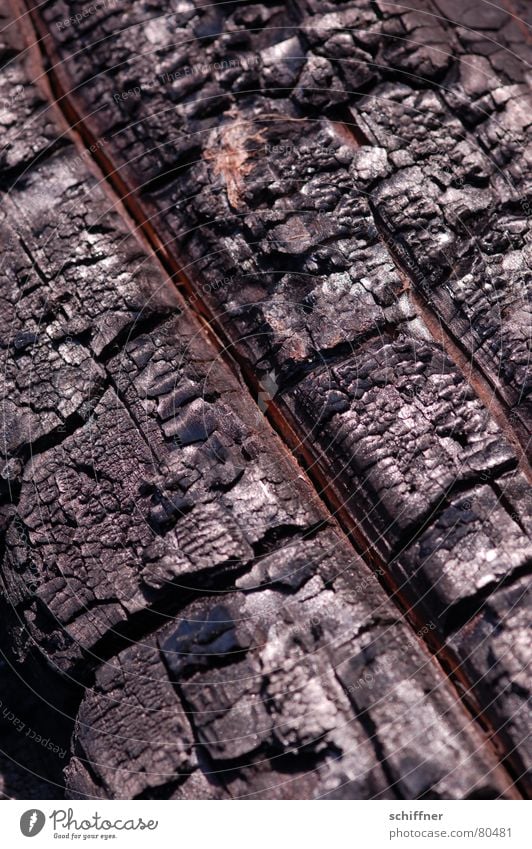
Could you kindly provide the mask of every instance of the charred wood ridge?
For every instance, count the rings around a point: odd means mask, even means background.
[[[521,768],[508,743],[477,701],[472,684],[468,679],[456,654],[445,643],[442,635],[424,628],[425,622],[413,599],[408,598],[389,572],[387,560],[377,551],[350,510],[345,508],[341,495],[328,481],[326,469],[320,468],[319,456],[303,445],[288,411],[274,400],[268,406],[266,415],[282,442],[295,457],[308,476],[327,512],[337,519],[354,548],[377,578],[390,598],[414,631],[418,640],[444,675],[456,698],[471,719],[479,724],[506,774],[513,798],[520,798]],[[165,275],[184,298],[189,310],[201,320],[207,336],[233,370],[242,376],[254,400],[259,396],[261,384],[249,364],[239,356],[225,332],[190,282],[176,258],[168,251],[133,190],[121,176],[119,170],[88,127],[62,83],[55,67],[61,64],[46,43],[46,30],[34,8],[26,6],[25,0],[12,0],[27,31],[29,43],[37,49],[52,103],[67,123],[76,144],[93,163],[114,199],[114,206],[157,259]]]
[[[454,336],[451,329],[445,326],[432,307],[428,293],[416,281],[415,276],[402,259],[400,253],[394,249],[395,241],[369,194],[368,199],[375,225],[388,252],[403,280],[416,309],[435,341],[441,345],[449,358],[455,365],[475,394],[482,402],[515,450],[519,461],[520,469],[532,484],[532,469],[529,461],[530,451],[530,436],[525,426],[516,421],[517,417],[511,407],[503,397],[498,386],[484,372],[481,365],[474,362],[474,358],[458,337]],[[338,117],[346,133],[350,134],[355,145],[371,144],[350,116]]]
[[[514,5],[513,0],[499,0],[499,5],[503,7],[513,19],[516,24],[524,35],[526,39],[529,43],[532,43],[532,35],[529,27],[524,19],[519,16]],[[435,11],[430,16],[437,18],[446,28],[449,24],[452,26],[463,26],[458,21],[454,21],[453,19],[442,14]],[[473,31],[469,28],[466,28],[466,31]]]

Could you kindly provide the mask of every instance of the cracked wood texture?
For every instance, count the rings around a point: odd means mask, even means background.
[[[512,12],[479,2],[304,2],[258,4],[183,2],[66,3],[49,0],[22,18],[18,3],[2,22],[0,207],[3,382],[2,427],[2,641],[6,681],[18,682],[16,705],[2,704],[0,769],[4,796],[90,798],[492,798],[527,793],[530,766],[527,601],[532,506],[527,478],[530,245],[530,157],[527,147],[530,48],[520,3]],[[43,702],[41,728],[18,730]]]

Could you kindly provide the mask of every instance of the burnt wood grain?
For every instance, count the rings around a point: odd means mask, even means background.
[[[527,479],[528,201],[527,114],[522,105],[527,44],[507,12],[493,13],[499,51],[450,3],[422,3],[414,13],[388,3],[186,4],[186,8],[118,2],[84,15],[89,4],[51,1],[33,11],[23,28],[8,19],[0,82],[8,106],[0,171],[2,194],[3,454],[4,592],[9,656],[41,681],[59,680],[68,715],[60,726],[73,737],[65,781],[67,796],[111,798],[453,798],[512,795],[530,761],[527,745],[526,590],[530,561],[530,497]],[[43,78],[31,41],[30,21],[42,37]]]

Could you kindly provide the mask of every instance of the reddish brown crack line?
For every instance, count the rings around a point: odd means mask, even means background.
[[[477,701],[471,685],[456,654],[429,629],[414,599],[409,599],[390,574],[386,560],[377,552],[336,488],[328,482],[325,469],[321,468],[319,459],[308,446],[302,443],[290,414],[281,403],[274,400],[267,406],[266,415],[281,440],[306,473],[332,521],[336,518],[355,550],[363,559],[414,632],[421,646],[428,650],[428,656],[445,676],[446,682],[468,716],[479,724],[500,763],[501,775],[511,798],[523,798],[520,789],[520,767],[504,734],[500,734]],[[38,49],[41,70],[46,76],[51,104],[68,124],[74,141],[85,157],[89,155],[113,199],[113,205],[156,258],[164,274],[183,297],[188,310],[200,317],[207,335],[225,361],[243,377],[254,401],[261,390],[261,384],[248,363],[236,353],[233,345],[189,280],[175,256],[168,252],[137,198],[83,119],[53,68],[59,59],[43,45],[47,34],[40,20],[33,10],[28,9],[32,24],[30,46]],[[13,0],[15,6],[19,5],[18,0]]]

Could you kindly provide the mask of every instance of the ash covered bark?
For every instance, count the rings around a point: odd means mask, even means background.
[[[125,650],[102,667],[80,708],[74,759],[67,772],[67,794],[180,798],[197,782],[200,797],[306,798],[318,796],[329,798],[457,797],[498,792],[489,776],[477,788],[470,785],[477,757],[463,747],[471,731],[458,721],[450,691],[438,685],[431,662],[413,635],[407,634],[387,605],[383,608],[372,581],[360,595],[360,578],[350,570],[331,580],[331,558],[324,555],[333,539],[328,538],[320,558],[313,542],[306,553],[320,562],[313,577],[287,594],[280,583],[261,590],[248,575],[236,582],[247,592],[226,593],[220,600],[197,601],[148,639]],[[287,551],[282,549],[266,557],[268,572],[285,567]],[[415,739],[431,739],[430,751],[413,745]],[[360,624],[369,604],[373,609],[372,623]],[[183,704],[189,725],[176,709]],[[305,550],[292,546],[292,557]],[[444,765],[453,762],[452,775]],[[176,777],[185,777],[182,787]],[[378,750],[381,763],[374,761]]]

